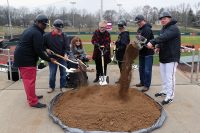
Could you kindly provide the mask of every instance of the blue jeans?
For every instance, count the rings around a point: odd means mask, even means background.
[[[55,89],[56,83],[55,85],[56,77],[57,69],[58,65],[53,63],[49,62],[49,72],[50,70],[49,79],[49,87],[53,89]],[[60,66],[59,65],[60,75],[60,88],[64,88],[64,87],[66,83],[66,72],[65,68],[64,68]],[[64,60],[60,59],[56,61],[60,62],[59,63],[66,66],[66,62]]]
[[[152,72],[153,59],[153,55],[150,55],[146,56],[139,56],[139,71],[140,79],[140,83],[144,85],[144,86],[149,88],[151,84]]]

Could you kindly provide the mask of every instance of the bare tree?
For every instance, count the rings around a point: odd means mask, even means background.
[[[131,17],[132,17],[131,20],[132,21],[133,20],[134,22],[135,17],[140,14],[140,15],[143,14],[142,11],[142,7],[135,7],[137,8],[133,8],[130,13]]]
[[[146,19],[147,21],[150,14],[151,8],[149,5],[145,5],[142,10],[143,12],[143,14]]]
[[[200,2],[197,3],[194,4],[194,5],[196,12],[195,10],[196,14],[197,16],[197,14],[200,10]]]
[[[57,15],[57,11],[55,6],[49,6],[49,8],[48,6],[45,12],[45,13],[48,17],[50,21],[51,22],[52,22],[57,18],[56,13]]]
[[[117,14],[118,13],[114,10],[106,10],[104,14],[103,13],[103,18],[108,21],[113,22],[114,20],[114,18]]]
[[[21,20],[21,25],[24,27],[28,25],[29,25],[30,21],[30,19],[28,15],[29,13],[30,15],[29,10],[29,9],[25,7],[21,7],[18,11],[19,15],[19,19]]]
[[[195,22],[195,16],[192,9],[191,8],[188,12],[188,24],[189,26],[193,26]]]
[[[159,14],[158,8],[154,7],[150,10],[150,11],[149,15],[150,14],[149,18],[149,22],[155,24],[155,23],[158,19],[158,14],[159,16],[158,12]]]

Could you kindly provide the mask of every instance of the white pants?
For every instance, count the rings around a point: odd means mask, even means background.
[[[169,63],[160,63],[160,72],[162,80],[162,88],[161,93],[165,93],[166,95],[166,99],[172,99],[174,98],[175,86],[175,76],[176,70],[178,63],[176,62],[173,62]]]

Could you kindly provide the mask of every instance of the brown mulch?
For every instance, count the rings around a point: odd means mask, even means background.
[[[134,131],[152,126],[160,116],[160,107],[154,100],[147,96],[143,93],[135,89],[131,88],[128,89],[128,94],[126,99],[122,99],[119,95],[119,87],[110,85],[106,86],[101,86],[97,85],[95,86],[90,86],[81,88],[77,91],[70,91],[66,92],[60,97],[55,105],[54,104],[53,111],[54,115],[58,117],[64,124],[70,127],[84,129],[82,130],[91,131]]]

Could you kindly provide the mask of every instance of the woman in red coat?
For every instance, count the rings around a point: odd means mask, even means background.
[[[99,27],[94,33],[91,41],[94,46],[94,49],[92,58],[95,62],[96,66],[96,77],[94,81],[92,82],[98,82],[99,80],[99,76],[103,76],[102,64],[101,57],[101,52],[99,48],[103,46],[104,46],[104,73],[106,76],[107,68],[107,64],[111,62],[110,51],[110,43],[111,41],[110,34],[106,29],[107,23],[108,22],[104,20],[99,23]]]

